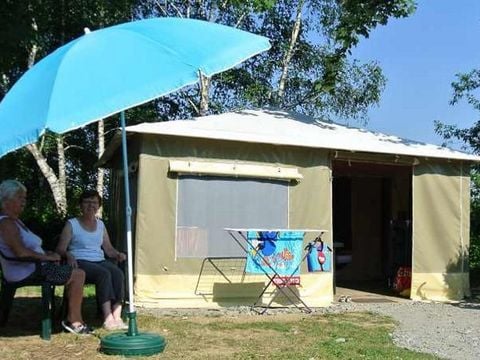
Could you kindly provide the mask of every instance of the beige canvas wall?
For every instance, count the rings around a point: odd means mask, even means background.
[[[168,137],[144,136],[140,147],[136,225],[135,289],[138,301],[156,306],[209,306],[227,303],[249,303],[256,292],[255,284],[259,279],[243,278],[240,288],[227,287],[221,280],[212,285],[212,294],[200,295],[194,293],[203,259],[175,259],[175,250],[177,175],[168,171],[168,159],[203,159],[223,161],[234,160],[242,163],[267,164],[297,167],[304,178],[298,183],[292,183],[289,190],[290,199],[289,224],[291,228],[324,228],[329,230],[324,240],[331,244],[331,174],[328,151],[268,145]],[[437,299],[456,299],[468,294],[468,270],[465,262],[469,241],[469,177],[467,165],[456,162],[424,162],[414,167],[413,184],[413,257],[412,298]],[[304,285],[299,291],[309,304],[326,305],[332,298],[332,273],[305,274]],[[405,211],[409,201],[404,196],[392,199],[392,212]],[[395,180],[399,189],[408,189],[403,178]],[[377,272],[378,264],[373,262],[372,272]],[[231,294],[240,294],[232,299]]]
[[[470,194],[469,169],[463,163],[431,162],[425,161],[414,168],[413,189],[413,268],[411,297],[415,299],[433,299],[437,300],[460,299],[469,294],[467,260],[469,241],[469,212]]]
[[[136,228],[135,291],[138,299],[146,303],[152,302],[166,305],[177,302],[176,306],[202,306],[222,303],[230,292],[218,284],[216,293],[203,297],[194,293],[203,259],[175,258],[176,205],[177,189],[177,174],[168,172],[168,163],[169,159],[196,160],[206,159],[222,161],[231,160],[246,163],[297,167],[304,178],[299,182],[292,182],[289,188],[289,228],[320,228],[329,230],[324,239],[331,244],[331,215],[330,170],[328,164],[328,153],[316,150],[257,144],[188,139],[183,138],[146,136],[143,140],[139,162]],[[299,291],[312,304],[324,304],[330,301],[333,293],[331,273],[314,273],[304,277],[302,286]],[[252,289],[245,285],[237,298],[250,298]],[[241,281],[248,282],[253,279],[247,277]],[[310,235],[305,241],[312,240]],[[303,265],[302,272],[307,270]],[[225,297],[221,296],[223,290]]]

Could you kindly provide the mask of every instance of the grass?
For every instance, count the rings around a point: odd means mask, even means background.
[[[157,333],[165,337],[167,341],[165,352],[145,359],[304,359],[308,360],[333,359],[436,359],[432,356],[418,353],[396,347],[393,343],[390,335],[396,324],[389,318],[369,313],[350,313],[331,315],[318,315],[292,314],[257,316],[248,315],[238,316],[197,316],[193,317],[171,316],[155,317],[139,310],[138,320],[140,331]],[[108,356],[98,352],[100,337],[108,333],[99,328],[97,336],[79,337],[56,330],[51,341],[43,341],[39,338],[40,302],[39,298],[26,296],[19,292],[8,326],[0,330],[0,352],[2,360],[39,359],[121,359],[121,356]],[[95,310],[94,297],[86,298],[84,311],[89,324],[100,326],[101,320],[94,318]]]

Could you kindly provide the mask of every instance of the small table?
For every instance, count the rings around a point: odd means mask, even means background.
[[[263,314],[270,308],[275,296],[272,297],[267,305],[259,305],[262,297],[272,283],[284,296],[293,305],[298,309],[309,313],[313,311],[290,286],[299,285],[299,276],[296,276],[302,263],[307,257],[312,248],[318,243],[322,242],[321,237],[328,230],[318,229],[295,229],[235,228],[224,228],[243,250],[247,255],[247,262],[252,250],[255,252],[255,256],[259,256],[260,262],[256,263],[258,268],[269,280],[252,306],[252,309],[256,311],[257,307],[262,307],[263,311],[257,311],[258,313]],[[303,249],[303,254],[299,260],[290,267],[290,272],[280,275],[278,269],[273,267],[254,243],[254,239],[250,238],[249,234],[256,233],[261,235],[268,234],[276,234],[276,238],[270,241],[282,241],[278,239],[283,234],[287,235],[293,233],[298,239],[302,241],[301,247],[303,247],[303,238],[306,232],[318,234],[313,241],[309,242]],[[265,239],[256,240],[265,246]],[[297,301],[302,305],[298,306]],[[301,238],[297,237],[301,234]]]

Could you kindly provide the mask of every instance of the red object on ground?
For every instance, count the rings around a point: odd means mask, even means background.
[[[401,293],[411,288],[411,267],[400,267],[397,271],[397,273],[394,280],[393,287],[394,291],[398,292],[396,293]]]

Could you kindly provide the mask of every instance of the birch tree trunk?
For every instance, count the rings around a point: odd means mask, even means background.
[[[36,162],[42,173],[46,179],[51,189],[53,195],[57,210],[60,215],[65,216],[67,211],[66,190],[63,183],[62,185],[52,168],[48,164],[45,158],[36,144],[31,144],[26,146],[27,148],[34,158]],[[63,147],[63,140],[62,142],[61,142]]]
[[[66,176],[66,161],[64,144],[64,140],[62,135],[58,135],[56,138],[58,158],[58,188],[59,194],[61,199],[59,203],[63,205],[60,206],[56,205],[59,210],[60,214],[66,215],[67,207],[66,184],[67,179]]]
[[[104,124],[104,120],[102,119],[98,121],[98,158],[102,155],[105,149],[105,141]],[[103,197],[104,183],[104,169],[99,167],[97,171],[97,182],[96,189],[99,194]],[[102,217],[103,211],[103,205],[97,210],[97,216]]]
[[[57,144],[58,160],[58,177],[48,163],[45,157],[41,152],[41,151],[36,144],[27,145],[27,148],[34,158],[39,168],[46,179],[51,189],[55,203],[57,211],[61,216],[65,216],[67,212],[66,183],[65,152],[62,136],[58,136],[56,140]],[[28,68],[31,68],[35,62],[35,60],[38,48],[36,44],[33,44],[28,55]],[[38,31],[38,27],[34,18],[32,20],[32,27],[34,31]]]
[[[199,116],[203,116],[207,115],[209,107],[209,91],[210,79],[202,74],[200,72],[199,75],[200,97],[199,112]]]
[[[280,105],[283,100],[285,92],[285,88],[288,75],[288,70],[292,56],[293,56],[298,37],[299,32],[301,27],[302,17],[302,11],[304,3],[304,0],[299,0],[297,8],[296,19],[292,30],[290,42],[289,47],[287,51],[284,56],[282,63],[282,73],[280,78],[279,83],[276,99],[276,105]]]

